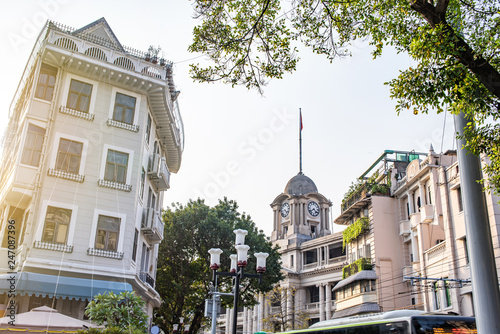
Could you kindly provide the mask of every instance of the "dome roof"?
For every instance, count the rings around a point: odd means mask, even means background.
[[[314,182],[308,177],[301,173],[299,173],[289,180],[285,188],[284,193],[291,195],[302,195],[310,193],[317,193],[318,191],[316,186]]]

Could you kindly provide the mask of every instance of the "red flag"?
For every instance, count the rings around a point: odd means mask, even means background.
[[[300,112],[300,130],[304,129],[303,128],[302,118],[301,111]]]

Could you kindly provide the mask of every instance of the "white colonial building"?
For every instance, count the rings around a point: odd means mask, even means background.
[[[156,262],[159,242],[163,239],[163,224],[160,216],[164,193],[170,186],[170,173],[179,171],[183,149],[183,126],[176,99],[178,95],[172,77],[172,64],[158,59],[156,49],[146,53],[123,46],[116,37],[104,17],[80,29],[74,29],[49,21],[40,33],[29,59],[13,100],[6,132],[0,169],[0,206],[1,228],[0,269],[6,278],[15,275],[16,281],[14,292],[3,278],[0,284],[0,316],[9,305],[15,304],[17,314],[41,305],[47,305],[75,318],[83,318],[85,306],[97,293],[134,291],[145,300],[148,314],[161,302],[155,288]]]

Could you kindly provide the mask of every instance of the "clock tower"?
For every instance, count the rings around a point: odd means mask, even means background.
[[[284,192],[277,196],[271,204],[273,211],[273,231],[271,237],[271,241],[278,244],[282,247],[294,244],[298,246],[302,242],[331,234],[330,228],[329,211],[332,204],[326,197],[319,193],[315,184],[311,179],[302,173],[299,173],[290,179],[285,188]]]

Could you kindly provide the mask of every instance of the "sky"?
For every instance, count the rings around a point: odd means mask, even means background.
[[[0,15],[0,60],[3,65],[0,85],[0,129],[2,133],[8,119],[8,110],[25,65],[40,30],[48,19],[78,29],[102,17],[106,19],[121,44],[140,50],[146,51],[150,45],[160,46],[165,58],[174,63],[174,79],[180,94],[178,98],[185,134],[185,147],[179,172],[171,176],[171,187],[165,194],[165,208],[175,202],[185,203],[190,199],[203,198],[208,205],[214,205],[224,197],[237,201],[241,211],[250,215],[257,226],[270,236],[273,216],[270,204],[284,189],[288,181],[299,172],[299,109],[303,110],[302,159],[303,172],[314,181],[319,191],[333,203],[331,211],[332,221],[340,214],[340,204],[350,185],[387,149],[409,151],[428,152],[431,143],[437,153],[455,148],[452,116],[443,114],[415,115],[409,111],[398,116],[395,110],[396,101],[390,99],[389,88],[383,84],[414,63],[408,56],[387,49],[381,58],[373,60],[367,43],[355,42],[352,48],[352,57],[336,60],[331,63],[323,56],[313,54],[309,49],[300,48],[298,70],[280,80],[272,80],[265,88],[262,96],[258,91],[216,83],[196,83],[189,76],[189,64],[206,61],[203,55],[189,53],[187,49],[192,39],[192,29],[198,22],[193,17],[192,2],[187,0],[138,1],[0,0],[0,4],[4,9]],[[342,227],[333,225],[333,231],[341,231]]]

